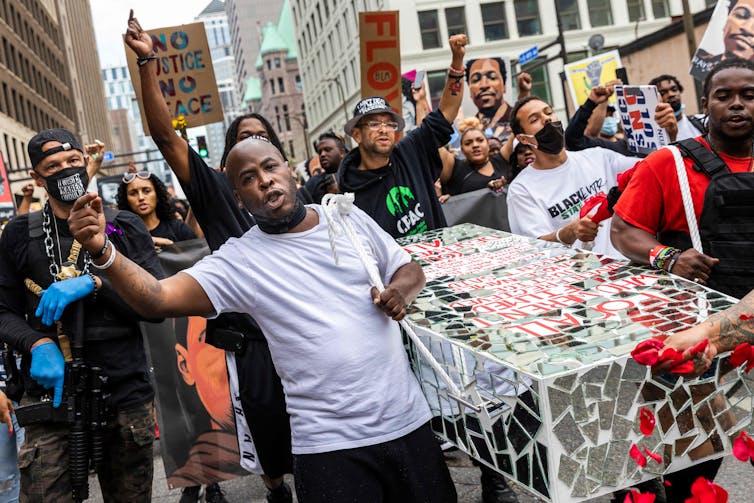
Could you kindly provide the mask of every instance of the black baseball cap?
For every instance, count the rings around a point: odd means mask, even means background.
[[[34,168],[45,158],[60,151],[73,150],[77,150],[83,153],[84,152],[77,138],[71,131],[61,128],[43,130],[33,137],[32,137],[27,146],[28,155],[31,161],[32,168]],[[60,142],[60,146],[48,149],[43,151],[42,146],[50,141]]]
[[[387,101],[382,97],[374,96],[365,98],[358,102],[354,109],[354,117],[347,122],[344,128],[345,133],[350,136],[352,131],[361,118],[369,115],[378,114],[390,114],[394,121],[398,123],[398,131],[404,130],[405,122],[403,118],[393,110]]]

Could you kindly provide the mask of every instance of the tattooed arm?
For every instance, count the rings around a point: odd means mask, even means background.
[[[451,73],[448,78],[439,103],[438,107],[445,119],[451,124],[454,122],[458,114],[463,98],[463,85],[464,75],[455,76]],[[459,34],[451,37],[449,43],[452,53],[451,68],[459,70],[464,69],[464,65],[465,47],[467,43],[467,35]]]
[[[214,313],[213,307],[205,292],[196,280],[187,274],[181,273],[160,281],[120,253],[116,254],[111,243],[102,257],[93,261],[98,266],[110,261],[115,252],[115,258],[110,267],[102,272],[108,277],[114,290],[138,313],[146,318],[173,317],[191,315],[206,316]],[[70,229],[74,236],[90,254],[98,254],[105,244],[105,220],[101,199],[95,194],[85,194],[74,203],[68,220]]]

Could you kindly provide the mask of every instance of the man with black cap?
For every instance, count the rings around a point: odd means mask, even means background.
[[[395,143],[395,135],[404,128],[404,119],[393,110],[383,97],[365,97],[356,105],[353,118],[345,124],[345,133],[352,136],[359,146],[351,150],[342,161],[338,174],[340,191],[355,193],[355,204],[367,213],[386,231],[395,238],[420,233],[447,225],[441,206],[435,193],[434,184],[443,166],[437,149],[448,143],[453,130],[453,125],[462,101],[463,80],[465,73],[463,62],[467,40],[465,35],[459,34],[450,38],[452,61],[448,71],[448,79],[437,110],[428,114],[419,127],[411,131],[399,142]]]
[[[107,380],[103,387],[105,399],[104,460],[97,471],[105,500],[148,502],[151,496],[154,433],[153,394],[138,322],[143,319],[118,296],[93,262],[102,252],[87,253],[74,239],[67,222],[73,203],[85,193],[88,183],[85,156],[76,136],[64,129],[47,129],[29,140],[28,152],[33,168],[30,175],[36,184],[47,191],[49,198],[42,211],[19,216],[10,221],[0,238],[0,340],[23,354],[21,369],[24,392],[22,405],[34,402],[50,402],[59,410],[70,397],[63,393],[66,362],[71,362],[71,342],[77,322],[77,312],[82,313],[85,336],[83,354],[86,364],[100,367]],[[72,488],[69,473],[69,424],[65,422],[43,422],[27,425],[25,441],[19,453],[22,501],[72,501]],[[150,236],[140,218],[129,212],[107,212],[111,231],[107,239],[158,279],[163,276]],[[83,311],[74,310],[75,302],[83,302]]]

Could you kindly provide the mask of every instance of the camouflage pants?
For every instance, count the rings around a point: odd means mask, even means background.
[[[118,413],[117,417],[108,422],[104,434],[104,461],[97,474],[105,502],[146,503],[150,501],[153,475],[153,457],[152,446],[154,439],[155,425],[153,411],[155,405],[151,402]],[[21,487],[20,502],[25,503],[71,502],[71,486],[68,474],[68,426],[56,424],[38,424],[26,426],[26,437],[18,456],[21,475]]]

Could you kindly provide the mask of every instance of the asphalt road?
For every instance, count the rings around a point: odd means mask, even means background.
[[[754,468],[748,463],[743,463],[730,456],[725,460],[715,482],[729,491],[729,503],[748,503],[754,500]],[[481,503],[481,492],[479,484],[479,469],[472,466],[467,456],[454,452],[446,455],[457,490],[460,503]],[[266,491],[259,477],[254,475],[220,483],[229,503],[265,503]],[[168,491],[159,449],[156,449],[152,501],[160,503],[177,503],[180,498],[180,490]],[[93,476],[90,480],[91,499],[87,501],[103,502],[96,480]],[[539,503],[544,500],[531,496],[522,489],[514,488],[519,495],[520,503]],[[595,503],[608,503],[611,498],[604,496],[590,500]],[[288,483],[292,485],[292,479],[288,479]]]

